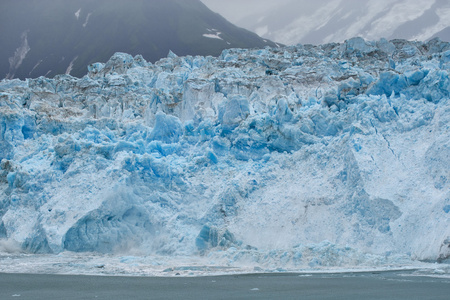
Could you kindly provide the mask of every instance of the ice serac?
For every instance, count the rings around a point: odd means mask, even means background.
[[[52,79],[4,80],[0,82],[0,238],[18,242],[24,250],[36,253],[58,253],[62,251],[113,253],[136,253],[178,256],[205,256],[212,261],[229,265],[252,264],[276,268],[297,267],[368,265],[414,260],[446,261],[449,257],[450,223],[450,44],[436,39],[426,43],[397,40],[371,42],[356,38],[344,43],[256,50],[226,49],[219,58],[170,55],[152,65],[139,56],[117,53],[105,64],[99,63],[89,66],[89,74],[80,79],[63,74]]]

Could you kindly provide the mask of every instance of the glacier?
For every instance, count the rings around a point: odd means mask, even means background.
[[[98,254],[136,263],[137,257],[154,257],[153,263],[199,259],[206,265],[232,267],[249,266],[255,270],[284,270],[365,266],[402,265],[420,261],[446,263],[450,256],[450,44],[436,39],[427,42],[389,41],[368,41],[355,37],[341,44],[307,45],[247,50],[239,49],[224,50],[219,57],[179,57],[173,53],[153,64],[140,57],[117,52],[108,62],[91,64],[83,79],[61,74],[52,79],[2,80],[0,84],[0,253],[18,252],[53,256]],[[4,266],[9,254],[0,258]]]

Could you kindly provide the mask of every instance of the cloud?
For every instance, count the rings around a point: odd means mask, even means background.
[[[225,0],[227,1],[219,0],[200,0],[212,10],[219,13],[231,22],[236,24],[238,22],[242,21],[244,18],[253,16],[259,14],[263,14],[271,9],[272,9],[289,2],[290,0],[276,0],[278,1],[270,0]]]

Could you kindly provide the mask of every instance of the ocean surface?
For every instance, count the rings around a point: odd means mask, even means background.
[[[137,299],[313,299],[344,299],[348,300],[359,299],[369,300],[374,299],[436,300],[441,299],[450,300],[450,279],[421,276],[415,276],[411,271],[399,271],[395,272],[380,272],[329,274],[265,274],[189,277],[134,277],[100,276],[22,274],[0,274],[0,299]]]

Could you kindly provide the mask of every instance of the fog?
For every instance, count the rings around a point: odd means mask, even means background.
[[[254,32],[263,37],[279,43],[288,44],[306,43],[317,44],[332,42],[340,42],[357,35],[370,40],[376,40],[382,38],[393,39],[398,38],[412,40],[427,40],[437,36],[444,40],[450,40],[450,1],[446,0],[321,0],[314,1],[302,0],[200,0],[212,10],[222,15],[234,24]]]
[[[219,13],[233,23],[239,24],[240,23],[245,22],[244,18],[254,15],[260,15],[284,5],[292,1],[293,0],[225,0],[200,0],[205,4],[212,10]]]

